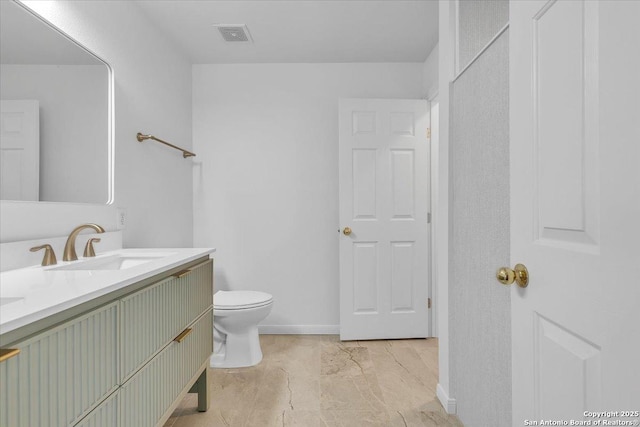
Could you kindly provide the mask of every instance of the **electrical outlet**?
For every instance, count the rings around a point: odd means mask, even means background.
[[[127,216],[127,212],[126,208],[117,208],[117,229],[124,229],[126,228]]]

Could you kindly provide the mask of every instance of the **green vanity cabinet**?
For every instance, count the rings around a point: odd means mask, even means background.
[[[12,346],[21,350],[20,354],[0,363],[0,427],[64,426],[72,425],[118,388],[118,302],[113,302],[105,306],[67,322]]]
[[[211,307],[213,298],[211,259],[196,266],[182,270],[159,282],[123,298],[120,305],[121,327],[121,378],[123,382],[177,336],[198,317]]]
[[[163,424],[185,394],[192,388],[199,393],[199,410],[207,410],[206,388],[208,359],[213,350],[213,261],[207,256],[184,264],[101,297],[82,306],[85,311],[78,315],[77,307],[72,317],[15,342],[9,347],[19,349],[21,353],[0,363],[0,427],[67,426],[89,427],[114,426],[151,427]]]

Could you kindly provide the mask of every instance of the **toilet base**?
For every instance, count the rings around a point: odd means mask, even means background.
[[[225,336],[226,340],[210,358],[210,366],[213,368],[237,368],[254,366],[261,362],[263,356],[260,345],[258,329],[257,325],[248,329],[245,333],[239,334],[234,334],[230,333]]]

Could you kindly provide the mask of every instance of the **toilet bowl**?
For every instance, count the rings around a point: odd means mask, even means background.
[[[253,366],[259,363],[262,359],[262,353],[259,340],[258,325],[271,311],[273,303],[272,295],[266,293],[254,291],[217,291],[214,295],[214,352],[210,359],[210,367],[215,368],[233,368]]]

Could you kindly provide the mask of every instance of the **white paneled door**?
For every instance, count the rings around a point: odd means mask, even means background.
[[[613,1],[510,1],[511,262],[525,264],[531,277],[527,288],[512,285],[512,330],[513,426],[523,426],[526,420],[560,420],[570,425],[571,420],[596,420],[589,411],[611,411],[606,421],[639,422],[640,405],[640,105],[639,2]]]
[[[39,201],[39,102],[32,100],[2,100],[0,114],[0,200]]]
[[[342,340],[428,337],[429,331],[429,310],[427,305],[429,276],[429,174],[428,102],[421,100],[362,99],[341,99],[339,106],[339,197],[340,241],[339,245],[340,269],[340,334]]]

